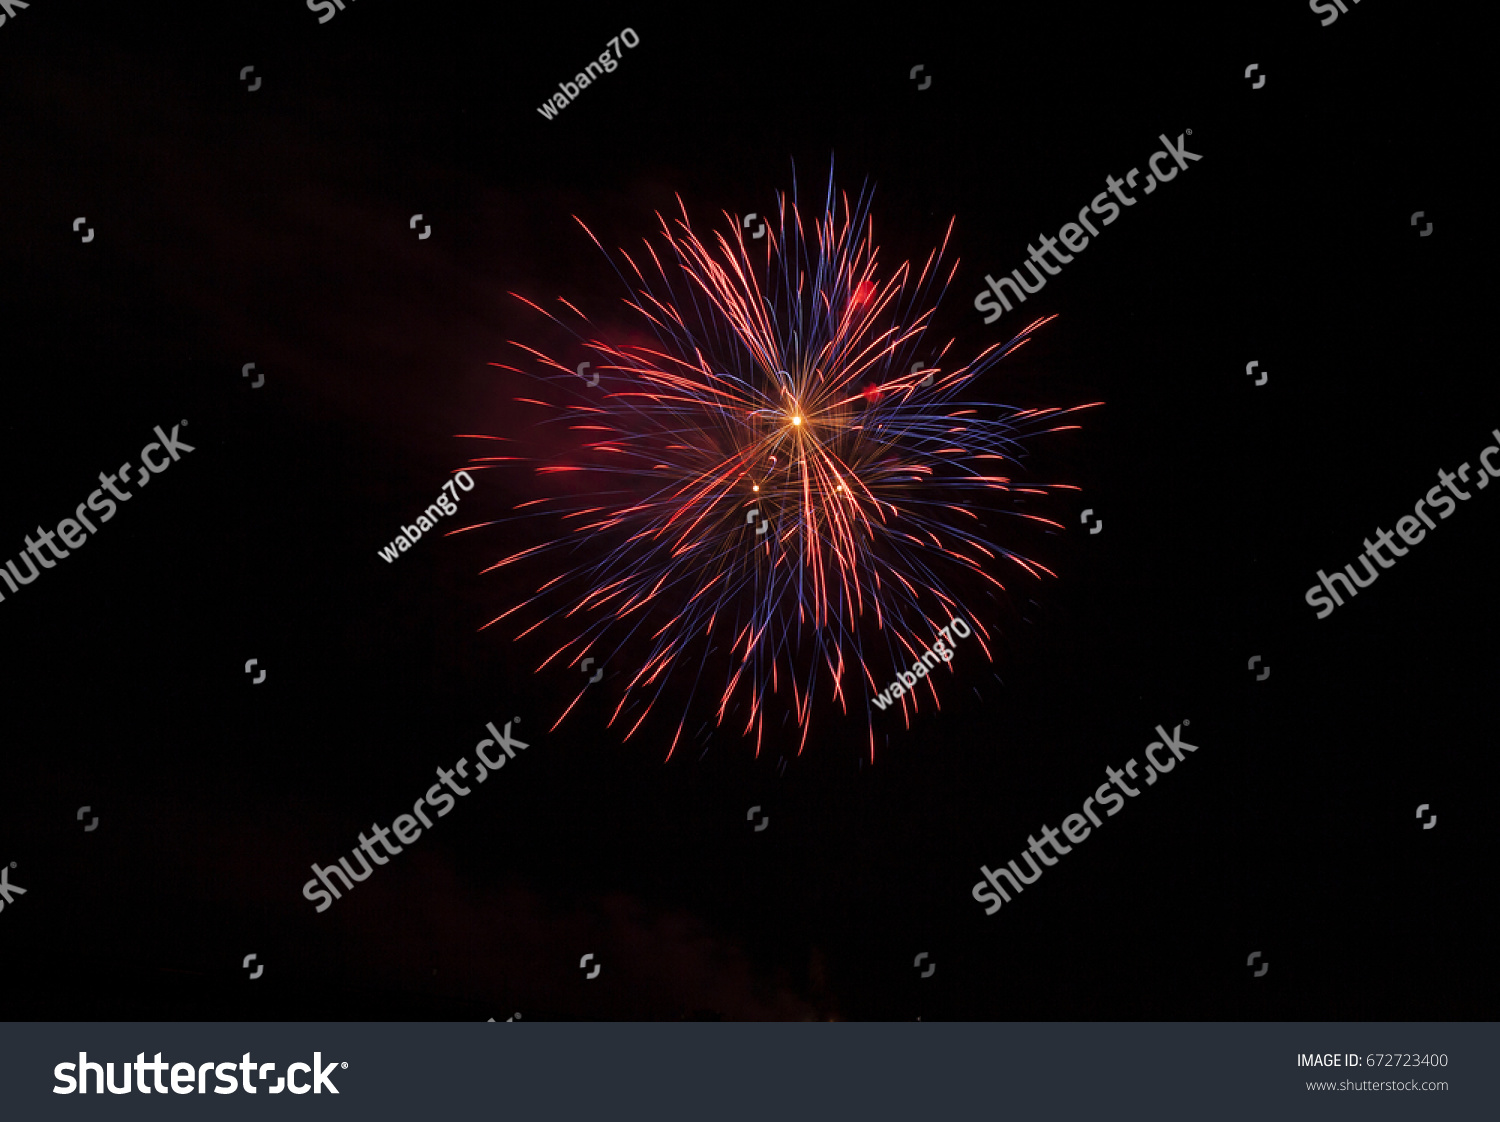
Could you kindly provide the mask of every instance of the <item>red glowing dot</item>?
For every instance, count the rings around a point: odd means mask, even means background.
[[[881,394],[879,387],[873,384],[866,387],[863,392],[863,396],[870,405],[875,405],[879,401]]]
[[[863,281],[858,284],[852,299],[853,304],[857,306],[862,305],[870,301],[873,297],[875,290],[874,285],[867,281]]]

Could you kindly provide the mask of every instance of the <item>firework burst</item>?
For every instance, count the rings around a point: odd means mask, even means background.
[[[1034,577],[1050,571],[992,539],[980,517],[978,492],[1046,493],[1048,486],[1013,483],[1024,437],[1065,428],[1059,409],[1020,409],[971,398],[978,378],[1031,337],[1044,319],[959,366],[925,336],[957,263],[939,278],[953,223],[915,277],[909,264],[882,271],[865,192],[853,203],[835,190],[831,170],[822,213],[805,227],[794,194],[778,196],[778,221],[750,241],[734,219],[707,244],[695,234],[679,196],[680,219],[659,218],[662,243],[612,261],[656,343],[633,344],[602,338],[576,306],[558,298],[578,330],[521,296],[515,297],[573,333],[597,364],[598,388],[590,391],[574,368],[514,341],[535,363],[529,372],[552,386],[552,401],[518,398],[577,434],[572,462],[535,462],[536,474],[579,481],[580,490],[523,503],[516,510],[556,519],[563,532],[484,570],[550,557],[545,583],[485,626],[514,618],[521,638],[549,624],[568,633],[537,669],[628,649],[637,651],[609,720],[634,734],[657,706],[681,703],[666,758],[673,754],[697,703],[754,736],[758,755],[772,717],[794,720],[805,748],[817,697],[865,716],[874,753],[872,693],[895,666],[909,665],[955,615],[971,619],[988,658],[991,637],[956,589],[1002,585],[1008,567]],[[939,704],[936,673],[901,699],[901,716],[908,724],[923,699]],[[525,457],[475,457],[470,468],[498,467]],[[1034,515],[992,508],[989,513],[1059,525]]]

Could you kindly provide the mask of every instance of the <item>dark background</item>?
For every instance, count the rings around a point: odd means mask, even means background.
[[[0,604],[0,856],[26,894],[0,913],[3,1019],[304,1018],[1488,1018],[1496,1015],[1494,785],[1496,492],[1479,492],[1374,586],[1323,621],[1302,600],[1318,569],[1340,568],[1500,426],[1492,353],[1491,65],[1478,13],[1368,0],[1326,27],[1302,3],[874,9],[823,17],[803,9],[597,10],[353,0],[326,26],[300,3],[114,4],[35,0],[0,28],[0,560],[66,515],[162,424],[196,447],[70,558]],[[730,727],[663,762],[665,741],[604,728],[609,685],[546,735],[577,686],[573,670],[533,668],[554,646],[480,628],[522,590],[484,569],[510,548],[506,527],[423,541],[393,565],[375,555],[477,449],[454,433],[517,434],[509,338],[551,347],[550,326],[505,293],[617,308],[621,287],[572,214],[610,246],[639,244],[680,195],[702,230],[774,205],[793,177],[814,207],[831,158],[840,187],[876,184],[874,219],[885,262],[924,258],[954,216],[959,271],[935,325],[971,355],[1045,313],[1060,317],[990,377],[996,399],[1039,408],[1102,400],[1075,431],[1035,442],[1035,477],[1082,486],[1042,506],[1068,529],[1031,550],[1059,579],[1015,584],[1015,604],[995,607],[996,662],[961,644],[956,687],[907,731],[881,725],[871,765],[863,720],[821,718],[803,755],[789,726],[759,754]],[[371,822],[389,822],[496,723],[520,716],[530,750],[322,915],[299,894],[310,863],[331,864]],[[1105,775],[1185,717],[1199,751],[992,918],[968,895],[980,868],[1019,856],[1028,834],[1075,811]],[[986,272],[1009,271],[1102,189],[1184,130],[1202,161],[1129,209],[1020,311],[986,327],[971,305]],[[628,25],[642,42],[551,122],[534,109]],[[533,483],[523,470],[482,473],[458,520],[501,519]]]

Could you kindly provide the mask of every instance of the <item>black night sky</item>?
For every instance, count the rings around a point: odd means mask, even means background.
[[[194,446],[68,558],[0,602],[0,861],[25,892],[0,911],[4,1019],[1468,1019],[1494,1016],[1495,715],[1497,491],[1477,491],[1357,599],[1320,620],[1302,597],[1439,481],[1500,437],[1492,342],[1494,208],[1481,197],[1490,65],[1478,15],[1370,0],[1324,28],[1304,4],[935,7],[824,16],[797,9],[538,9],[352,0],[325,25],[301,3],[115,4],[35,0],[0,27],[0,562],[65,517],[161,426]],[[789,725],[756,752],[731,724],[664,761],[666,739],[606,728],[612,677],[552,734],[578,672],[535,666],[553,646],[481,627],[525,590],[506,572],[479,575],[532,530],[504,526],[423,541],[393,564],[376,555],[480,449],[457,433],[502,434],[546,448],[516,396],[514,339],[566,357],[565,335],[508,294],[573,301],[628,332],[621,282],[572,216],[613,246],[637,246],[681,200],[704,233],[792,188],[816,203],[831,160],[841,189],[871,185],[883,261],[921,260],[956,217],[950,253],[961,262],[934,329],[972,355],[1044,314],[1058,317],[985,382],[995,399],[1034,408],[1102,401],[1073,431],[1036,439],[1027,471],[1081,487],[1036,505],[1067,532],[1027,536],[1025,551],[1056,573],[979,607],[998,636],[993,664],[964,644],[942,710],[878,726],[873,765],[863,718],[821,707],[806,751]],[[388,824],[496,724],[520,717],[526,752],[321,915],[300,893],[310,865],[334,863],[373,822]],[[982,866],[1008,862],[1157,736],[1187,719],[1198,751],[992,917],[969,894]],[[1130,208],[1020,311],[986,326],[973,296],[1129,169],[1184,132],[1201,161]],[[524,469],[481,471],[457,521],[499,520],[540,491]],[[550,122],[535,109],[628,25],[641,43]]]

